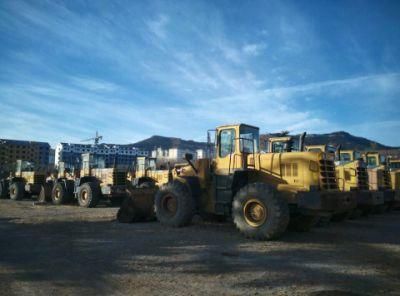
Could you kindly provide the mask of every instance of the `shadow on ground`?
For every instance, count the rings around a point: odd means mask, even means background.
[[[0,280],[3,284],[2,289],[8,294],[24,287],[44,292],[48,291],[46,284],[50,282],[54,292],[66,287],[66,291],[93,294],[126,294],[151,284],[159,292],[166,288],[175,286],[180,294],[201,284],[220,285],[228,294],[266,291],[287,291],[300,292],[306,289],[311,295],[339,295],[394,294],[399,291],[400,265],[399,243],[400,213],[391,213],[386,215],[335,224],[325,228],[317,228],[309,233],[288,233],[279,241],[261,242],[244,239],[230,223],[199,223],[189,227],[177,229],[166,228],[157,223],[118,224],[114,221],[44,221],[40,223],[15,223],[15,217],[0,218]]]

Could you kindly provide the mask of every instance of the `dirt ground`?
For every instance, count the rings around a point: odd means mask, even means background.
[[[209,223],[198,221],[188,227],[177,229],[165,228],[156,222],[129,224],[120,224],[114,220],[118,208],[105,207],[92,209],[84,209],[77,206],[36,206],[30,201],[0,200],[0,295],[266,295],[270,294],[277,295],[400,295],[400,211],[335,224],[322,228],[316,228],[308,233],[289,232],[278,241],[261,242],[244,239],[231,223]]]

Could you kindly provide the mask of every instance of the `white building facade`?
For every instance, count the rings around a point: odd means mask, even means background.
[[[193,155],[194,159],[198,159],[206,157],[205,156],[205,151],[202,149],[198,149],[195,151],[187,149],[175,148],[163,149],[159,147],[159,148],[155,149],[151,152],[151,156],[162,162],[179,162],[183,161],[186,153],[189,153]]]
[[[149,156],[148,151],[144,151],[129,145],[105,144],[100,144],[96,145],[88,144],[60,143],[56,145],[55,154],[55,166],[61,161],[63,162],[68,166],[79,166],[81,162],[81,155],[84,153],[91,153],[103,159],[106,167],[111,167],[115,165],[126,165],[130,166],[137,156]]]

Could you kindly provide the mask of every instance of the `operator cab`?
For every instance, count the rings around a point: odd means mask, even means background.
[[[353,150],[342,150],[344,151],[340,151],[340,159],[337,158],[339,157],[336,157],[336,160],[339,161],[339,160],[343,162],[350,162],[362,159],[362,156],[360,152]]]
[[[275,153],[296,152],[303,152],[304,150],[304,142],[306,134],[306,132],[303,132],[302,134],[297,137],[293,136],[286,135],[275,137],[271,137],[268,139],[267,148],[267,152],[271,153]]]
[[[310,145],[306,147],[306,150],[312,152],[323,152],[335,154],[337,150],[337,149],[335,146],[327,144],[328,145]]]
[[[400,161],[399,159],[397,160],[391,160],[389,164],[391,170],[399,170],[400,168]]]
[[[386,156],[381,154],[377,152],[367,152],[364,157],[366,157],[365,158],[367,165],[368,168],[375,168],[379,166],[385,166],[387,161]]]
[[[259,153],[259,129],[260,128],[245,124],[238,124],[234,125],[219,126],[216,131],[216,139],[217,139],[215,147],[217,167],[222,170],[241,169],[246,166],[247,156],[249,154],[254,154]]]

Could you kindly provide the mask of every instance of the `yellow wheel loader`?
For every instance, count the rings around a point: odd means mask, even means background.
[[[350,218],[356,218],[363,214],[367,214],[376,211],[381,212],[384,202],[383,193],[369,187],[369,181],[366,163],[364,161],[360,152],[352,150],[341,150],[340,145],[335,147],[331,145],[311,145],[306,147],[306,150],[311,151],[324,151],[335,158],[335,167],[338,185],[339,189],[344,192],[351,192],[355,197],[357,201],[357,208],[351,213]]]
[[[75,183],[76,178],[79,176],[79,172],[72,168],[66,167],[64,162],[58,162],[58,170],[57,175],[46,183],[51,187],[50,192],[50,201],[55,205],[59,205],[68,203],[72,201],[74,197]]]
[[[396,200],[395,190],[392,189],[391,179],[387,157],[377,152],[370,151],[363,154],[363,158],[367,165],[368,174],[369,180],[369,185],[371,190],[377,190],[383,192],[384,196],[384,203],[386,208],[389,209],[393,208],[398,200]]]
[[[392,188],[395,192],[395,201],[397,209],[400,205],[400,159],[390,159],[389,161],[389,165],[391,178],[391,182]]]
[[[338,180],[339,189],[343,191],[350,191],[356,195],[357,199],[358,210],[354,212],[355,217],[362,214],[366,215],[375,211],[381,211],[384,204],[384,196],[383,192],[370,189],[369,184],[369,180],[367,166],[362,157],[360,152],[353,150],[339,150],[337,154],[336,167],[336,173]]]
[[[45,182],[47,174],[47,167],[37,167],[31,162],[20,160],[16,160],[16,168],[14,173],[11,173],[10,177],[3,181],[4,188],[8,188],[8,194],[11,200],[20,200],[24,198],[30,198],[33,196],[38,196],[40,193]]]
[[[127,168],[117,168],[119,167],[108,168],[98,167],[99,161],[95,161],[95,155],[88,153],[82,154],[82,168],[76,178],[74,178],[73,197],[78,200],[78,204],[82,207],[96,207],[100,200],[106,200],[112,203],[120,203],[126,196],[126,191],[128,186],[127,173],[128,172]],[[63,203],[66,198],[71,195],[72,182],[70,182],[69,178],[61,178],[56,182],[52,192],[52,199],[55,204]]]
[[[344,194],[338,191],[336,180],[333,160],[328,159],[323,152],[261,153],[259,147],[259,128],[245,124],[219,126],[215,131],[216,139],[214,148],[215,157],[196,160],[193,164],[190,153],[186,155],[187,165],[179,167],[171,181],[160,187],[155,198],[155,207],[157,219],[163,224],[175,227],[185,226],[191,222],[193,215],[198,214],[206,216],[211,214],[226,217],[232,217],[234,224],[246,237],[264,240],[279,238],[286,230],[291,219],[299,223],[312,224],[316,217],[349,210],[355,207],[355,203],[350,194]]]
[[[173,173],[172,170],[161,170],[156,168],[156,158],[146,157],[137,157],[132,171],[128,172],[128,183],[127,196],[122,203],[117,215],[117,220],[122,223],[127,223],[154,220],[155,218],[154,205],[154,197],[160,186],[171,181],[173,177]]]

